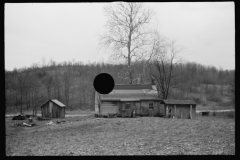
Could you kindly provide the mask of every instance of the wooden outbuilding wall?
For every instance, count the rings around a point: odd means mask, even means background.
[[[189,105],[191,104],[165,104],[165,114],[168,114],[166,113],[167,111],[167,107],[169,111],[170,108],[171,110],[170,117],[176,116],[174,117],[178,118],[189,119],[191,118],[190,116],[190,112],[193,119],[194,118],[196,117],[196,105],[194,104]],[[191,109],[191,113],[190,111]]]
[[[109,102],[105,101],[101,103],[100,114],[102,115],[115,114],[119,113],[119,102]]]
[[[163,104],[159,104],[161,103],[158,101],[125,101],[127,102],[119,101],[101,101],[103,102],[94,103],[96,104],[95,109],[95,114],[106,116],[109,114],[120,114],[124,117],[130,117],[132,112],[135,110],[136,115],[139,116],[164,116],[165,114],[165,109]],[[153,102],[153,110],[150,110],[149,107],[149,102]],[[125,108],[126,103],[130,104],[130,108],[128,109]]]
[[[42,117],[45,118],[65,118],[65,107],[61,107],[54,103],[55,102],[49,101],[41,107],[42,113]]]

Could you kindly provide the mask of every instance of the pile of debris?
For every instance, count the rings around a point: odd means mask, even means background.
[[[16,123],[15,122],[14,127],[22,126],[21,127],[27,126],[28,127],[37,126],[37,124],[32,122],[33,123],[28,123],[22,122],[24,123]]]
[[[26,118],[26,116],[22,113],[18,113],[11,119],[14,120],[25,120]]]
[[[64,120],[60,121],[56,121],[57,124],[64,123],[66,121]]]
[[[21,123],[15,123],[14,126],[26,126],[30,127],[38,125],[35,123],[33,123],[33,120],[30,116],[26,116],[22,114],[21,114],[19,115],[14,116],[12,120],[24,120],[28,117],[28,123],[25,122]]]
[[[50,118],[44,118],[37,116],[37,120],[41,121],[46,120],[50,120]]]
[[[56,121],[56,124],[52,121],[51,120],[48,124],[47,122],[46,125],[54,125],[62,123],[64,123],[66,121],[64,120],[60,121]]]

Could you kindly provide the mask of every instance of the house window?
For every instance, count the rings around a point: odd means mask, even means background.
[[[153,102],[149,102],[149,109],[153,109]]]
[[[126,111],[128,109],[130,109],[130,103],[125,103],[125,107]]]

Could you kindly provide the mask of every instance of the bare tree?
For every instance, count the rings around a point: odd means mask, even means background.
[[[134,3],[116,2],[118,3],[113,3],[105,7],[104,10],[108,18],[107,25],[106,24],[108,30],[105,34],[101,36],[100,41],[100,46],[104,48],[111,48],[114,53],[112,55],[112,59],[117,61],[126,63],[127,67],[124,72],[126,72],[122,76],[128,80],[131,85],[134,80],[134,62],[138,62],[140,60],[144,58],[148,55],[148,46],[152,44],[150,40],[151,34],[152,34],[151,29],[147,28],[153,15],[153,11],[147,8],[141,3]]]
[[[45,85],[47,93],[47,96],[48,100],[52,98],[51,93],[51,92],[53,85],[53,79],[52,75],[49,74],[47,75],[43,78],[43,84]]]
[[[234,70],[232,77],[229,79],[230,91],[231,95],[230,93],[230,97],[232,100],[234,108],[235,106],[235,72]]]
[[[156,33],[156,41],[154,49],[154,57],[153,64],[150,68],[150,74],[152,79],[155,80],[156,85],[157,85],[158,96],[164,99],[167,99],[172,90],[177,83],[177,82],[178,81],[174,80],[177,76],[176,72],[175,74],[174,72],[174,68],[177,62],[177,57],[178,53],[182,50],[182,47],[177,46],[175,41],[170,41]]]
[[[40,91],[41,83],[37,75],[36,74],[32,74],[31,77],[31,87],[32,103],[33,115],[37,115],[37,107],[39,103],[40,95],[39,96],[40,92],[39,94]]]
[[[27,72],[23,72],[23,71],[19,73],[18,73],[17,77],[18,83],[18,90],[20,94],[20,113],[22,113],[23,97],[26,91],[27,85],[28,82],[27,82],[29,74],[28,70]]]
[[[6,100],[5,107],[10,106],[16,105],[16,99],[18,87],[17,74],[17,72],[15,71],[11,72],[5,71],[5,94]]]
[[[220,94],[223,95],[223,82],[224,78],[223,69],[221,66],[219,69],[218,76],[218,80],[220,84]]]
[[[62,82],[61,84],[62,80],[62,77],[58,69],[59,66],[55,67],[57,68],[57,70],[53,76],[53,83],[54,93],[54,97],[58,99],[59,101],[61,97],[60,98],[61,93],[60,90],[61,92]]]
[[[67,71],[64,72],[63,77],[63,84],[64,88],[65,102],[67,107],[69,106],[70,94],[70,89],[72,85],[73,78],[71,74],[71,66],[69,66],[71,65],[67,66]]]

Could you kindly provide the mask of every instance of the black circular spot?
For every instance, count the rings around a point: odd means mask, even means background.
[[[101,73],[97,75],[94,80],[94,87],[97,92],[102,94],[106,94],[110,93],[113,89],[115,85],[113,77],[110,74],[106,73]]]

